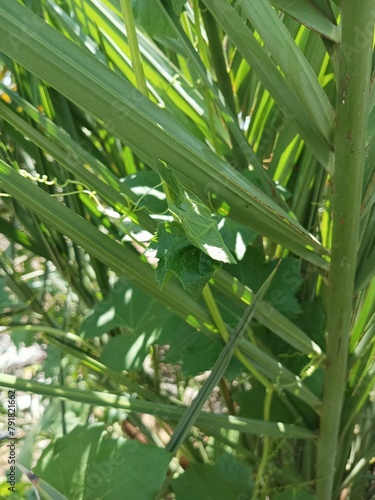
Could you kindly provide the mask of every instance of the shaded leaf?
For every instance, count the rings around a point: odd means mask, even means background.
[[[284,314],[295,315],[301,313],[302,310],[295,296],[303,281],[300,271],[300,260],[288,257],[282,260],[277,273],[266,295],[265,300],[269,301],[274,307]],[[252,290],[257,291],[265,280],[276,266],[278,261],[264,262],[260,253],[255,248],[250,247],[247,251],[243,259],[236,268],[231,269],[232,274],[239,278],[243,283],[248,285]]]
[[[323,351],[325,350],[325,314],[322,299],[317,298],[311,302],[305,301],[300,303],[302,313],[292,320],[293,322],[299,326],[304,332],[308,334],[310,338],[320,346]]]
[[[207,282],[213,277],[217,270],[221,267],[220,263],[212,259],[199,249],[192,245],[182,229],[177,223],[167,223],[159,226],[157,234],[158,243],[151,246],[158,249],[156,255],[159,260],[156,275],[161,288],[172,273],[178,278],[184,289],[190,293],[196,298],[198,298]]]
[[[158,341],[163,342],[169,341],[169,337],[183,321],[137,288],[133,287],[124,279],[120,279],[116,283],[111,293],[105,300],[98,302],[92,310],[86,315],[81,328],[81,334],[88,338],[99,336],[121,326],[124,333],[111,338],[105,345],[100,359],[102,363],[116,371],[141,369],[144,360],[149,351],[150,345]]]
[[[196,463],[191,463],[185,473],[172,483],[173,490],[176,494],[178,500],[209,500],[235,500],[241,498],[249,498],[253,488],[251,477],[251,469],[242,464],[232,456],[227,454],[222,454],[217,460],[214,466]]]
[[[240,407],[239,415],[246,417],[264,419],[264,402],[266,391],[264,387],[255,381],[256,382],[252,382],[252,387],[250,391],[246,391],[235,394],[234,401],[238,403]],[[276,391],[273,393],[270,414],[270,421],[290,423],[294,423],[295,419],[292,414],[283,403]]]
[[[164,333],[171,335],[175,327],[181,322],[178,318],[170,316],[172,320],[166,325],[159,324],[154,328],[137,328],[135,332],[121,335],[111,338],[105,346],[100,359],[102,363],[114,370],[118,371],[127,370],[140,370],[151,345],[159,341],[163,333],[163,327],[167,326]],[[164,339],[163,342],[167,341],[169,339]],[[152,322],[155,324],[155,320]]]
[[[296,487],[288,488],[288,489],[282,492],[278,493],[274,496],[274,500],[316,500],[316,496],[312,494],[302,487]]]
[[[205,336],[201,332],[191,331],[187,331],[186,328],[175,333],[173,342],[168,350],[165,361],[169,363],[177,364],[181,364],[181,375],[184,377],[193,377],[203,372],[210,370],[219,356],[223,347],[219,340]],[[236,358],[232,358],[226,371],[225,375],[229,380],[233,380],[239,373],[241,369],[241,365]]]

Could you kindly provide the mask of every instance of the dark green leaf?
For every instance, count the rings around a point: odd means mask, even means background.
[[[292,487],[280,493],[278,493],[274,496],[274,500],[316,500],[316,496],[310,493],[305,489],[302,487],[297,487]]]
[[[199,249],[192,245],[182,229],[177,223],[168,223],[163,225],[159,225],[157,236],[158,242],[152,246],[157,248],[157,258],[159,258],[159,262],[156,273],[159,284],[161,288],[172,272],[179,279],[185,290],[192,294],[196,298],[198,298],[207,282],[212,278],[217,270],[221,267],[220,263],[212,259]]]
[[[169,341],[169,337],[183,321],[140,290],[132,286],[124,279],[118,280],[109,296],[103,301],[97,303],[95,307],[89,312],[82,323],[81,332],[86,338],[99,336],[120,326],[125,333],[111,338],[105,346],[101,358],[101,362],[115,371],[130,370],[140,370],[151,345],[163,338],[163,342]]]
[[[282,260],[276,275],[266,295],[265,300],[269,301],[274,307],[284,314],[293,315],[300,314],[302,310],[295,296],[303,281],[300,271],[300,260],[288,257]],[[277,261],[264,262],[259,252],[251,246],[247,251],[241,263],[230,271],[244,283],[248,285],[252,290],[257,291],[265,280],[276,266]]]
[[[264,400],[266,393],[265,388],[257,382],[252,382],[252,387],[250,391],[240,392],[235,395],[234,400],[240,405],[240,411],[238,415],[251,418],[257,418],[264,419]],[[274,391],[272,398],[270,416],[270,421],[290,423],[294,423],[295,419],[291,413],[282,402],[280,396]]]
[[[301,328],[304,332],[308,334],[310,338],[320,346],[323,351],[325,350],[325,316],[323,304],[321,299],[318,298],[311,302],[301,302],[300,305],[302,309],[302,313],[293,319],[293,322]]]
[[[181,373],[183,377],[193,377],[212,368],[222,349],[222,345],[218,340],[205,336],[201,332],[189,331],[185,328],[176,332],[173,340],[166,356],[166,362],[177,364],[181,364]],[[241,366],[236,358],[232,358],[226,371],[225,375],[229,380],[233,380],[239,373]]]
[[[249,499],[253,488],[251,477],[251,469],[238,461],[233,456],[226,454],[222,454],[217,460],[214,466],[196,463],[191,463],[185,473],[176,480],[172,482],[172,487],[178,500],[219,500],[234,500],[242,498]]]

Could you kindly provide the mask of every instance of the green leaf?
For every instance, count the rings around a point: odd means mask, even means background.
[[[132,4],[135,20],[138,26],[146,31],[149,37],[161,36],[162,38],[166,37],[173,37],[174,33],[161,10],[153,0],[132,0]],[[176,15],[180,15],[186,0],[172,0],[172,5]]]
[[[155,321],[155,316],[160,310],[160,305],[155,306],[155,301],[138,289],[131,285],[125,279],[119,279],[106,299],[97,303],[93,309],[86,314],[81,326],[81,334],[86,338],[92,338],[108,332],[117,327],[125,327],[130,332],[134,332],[136,326],[143,323],[147,318],[148,313],[150,316],[149,321]],[[165,314],[166,309],[162,308]]]
[[[195,463],[190,463],[186,472],[177,479],[172,482],[172,488],[175,493],[178,500],[206,500],[210,499],[219,500],[233,500],[243,498],[250,498],[253,488],[253,484],[251,478],[251,469],[229,454],[224,454],[219,456],[215,464],[211,465]]]
[[[153,500],[164,478],[172,454],[161,449],[147,445],[142,445],[138,442],[121,438],[111,439],[104,431],[104,425],[93,425],[89,426],[78,426],[71,432],[49,445],[43,452],[34,472],[71,500],[81,500],[89,498],[96,498],[116,500],[124,499],[124,491],[127,497],[133,500]],[[145,471],[147,471],[147,482],[145,478]]]
[[[173,167],[186,188],[205,199],[213,184],[220,197],[217,201],[225,200],[229,204],[231,217],[265,234],[286,247],[325,268],[328,264],[310,249],[313,249],[322,254],[328,253],[295,219],[284,211],[272,200],[254,188],[204,144],[187,131],[175,120],[135,89],[122,77],[109,69],[87,51],[77,46],[15,0],[0,0],[0,15],[4,18],[3,29],[0,34],[0,50],[16,60],[85,110],[92,113],[129,146],[142,160],[153,166],[154,158],[161,158]],[[318,150],[324,152],[329,148],[320,142]]]
[[[116,371],[131,370],[136,371],[141,369],[143,362],[149,351],[150,345],[156,341],[157,337],[153,338],[152,336],[138,336],[135,334],[124,334],[111,338],[105,346],[100,359],[103,364]]]
[[[210,209],[205,205],[194,195],[181,187],[176,176],[170,167],[160,160],[155,163],[158,171],[164,180],[172,190],[174,194],[173,200],[168,200],[169,209],[174,216],[182,226],[188,239],[205,253],[215,260],[228,263],[237,263],[229,251],[224,242],[218,230],[216,221],[212,217]]]
[[[306,26],[317,32],[324,37],[337,43],[341,41],[341,28],[335,24],[334,25],[335,19],[331,20],[328,16],[325,15],[311,3],[304,0],[295,0],[292,2],[289,0],[271,0],[271,4],[283,12],[288,14]]]
[[[244,58],[255,70],[259,79],[270,93],[286,117],[292,121],[297,131],[315,155],[323,165],[327,166],[329,162],[329,153],[330,125],[332,121],[332,116],[319,118],[319,124],[314,122],[305,105],[291,86],[294,80],[288,81],[282,74],[265,49],[259,43],[254,34],[246,25],[241,17],[226,0],[203,0],[204,3],[235,45]],[[323,124],[325,136],[319,127]],[[267,19],[264,24],[267,26]]]
[[[135,327],[133,332],[112,337],[104,347],[100,360],[105,365],[116,371],[131,370],[140,370],[152,344],[156,343],[161,344],[172,342],[175,333],[183,324],[180,319],[163,308],[158,304],[155,303],[155,309],[160,308],[164,310],[165,317],[154,314],[149,310],[139,323]],[[141,306],[144,303],[140,302]]]
[[[290,315],[296,315],[303,312],[295,296],[303,281],[300,271],[300,260],[288,257],[282,260],[278,271],[266,295],[265,299],[281,312]],[[249,286],[252,290],[257,291],[266,278],[270,274],[277,264],[276,260],[265,263],[262,258],[260,253],[254,248],[250,247],[247,251],[243,259],[236,268],[231,269],[233,275]]]
[[[57,491],[53,486],[36,475],[30,471],[30,470],[18,463],[17,465],[19,469],[23,472],[33,485],[38,492],[42,500],[68,500],[68,498]]]
[[[168,363],[181,364],[181,375],[184,377],[193,377],[211,369],[219,355],[223,347],[221,342],[217,339],[202,335],[201,332],[189,331],[185,328],[181,328],[179,331],[175,331],[170,347],[166,355],[165,361]],[[236,358],[232,358],[225,373],[226,378],[233,380],[239,373],[241,366]]]
[[[243,225],[227,217],[223,218],[219,217],[215,217],[218,224],[218,228],[221,236],[230,252],[234,253],[239,261],[242,259],[246,251],[246,247],[254,240],[257,235],[257,233]]]
[[[160,286],[162,287],[172,272],[177,277],[186,291],[190,292],[197,300],[207,282],[213,277],[217,270],[221,267],[220,263],[212,259],[199,249],[192,245],[182,229],[177,223],[173,222],[160,225],[157,234],[158,243],[151,246],[158,249],[156,256],[159,260],[156,275]]]
[[[196,197],[184,190],[181,194],[181,197],[177,203],[169,203],[169,207],[174,216],[177,217],[190,241],[196,246],[213,259],[221,262],[234,264],[236,261],[226,246],[217,227],[216,221],[212,218],[210,210]]]
[[[121,180],[121,186],[127,186],[134,195],[134,200],[138,209],[145,208],[150,214],[161,214],[167,211],[168,207],[165,194],[161,188],[159,175],[152,171],[140,171]]]
[[[262,419],[264,416],[264,401],[266,393],[265,388],[256,381],[251,381],[252,386],[250,391],[246,391],[240,392],[234,395],[234,401],[238,403],[240,407],[239,415],[245,417]],[[281,398],[276,391],[273,393],[270,414],[270,421],[289,423],[294,423],[295,419],[292,414],[282,402]]]
[[[329,0],[312,0],[312,3],[328,18],[334,23],[336,22],[336,19],[332,8],[331,1]]]
[[[276,494],[274,497],[274,500],[317,500],[316,496],[312,494],[302,487],[296,486],[292,486],[284,491]]]
[[[324,308],[321,298],[315,298],[312,302],[304,301],[299,304],[303,312],[295,318],[293,318],[293,322],[303,330],[309,337],[313,341],[320,346],[323,351],[325,350],[325,321],[326,323]]]
[[[171,334],[183,322],[178,317],[140,290],[134,287],[123,279],[119,279],[106,299],[97,303],[93,309],[87,314],[82,323],[81,334],[88,339],[111,331],[115,328],[121,327],[124,333],[111,338],[105,345],[100,360],[103,364],[116,371],[141,369],[144,360],[149,351],[150,345],[163,338],[163,342],[168,342]]]
[[[261,37],[265,45],[270,52],[272,58],[282,71],[286,80],[303,104],[310,118],[317,126],[324,137],[329,139],[333,128],[334,118],[334,112],[331,104],[315,73],[278,14],[271,6],[268,0],[240,0],[240,4],[244,12]]]

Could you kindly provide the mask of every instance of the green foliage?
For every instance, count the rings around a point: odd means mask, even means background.
[[[180,329],[175,332],[174,340],[166,356],[167,363],[181,364],[181,375],[184,377],[193,377],[202,373],[210,369],[219,355],[222,349],[222,345],[217,339],[204,336],[198,332],[190,332],[185,329]],[[228,367],[226,373],[226,377],[230,380],[234,380],[238,375],[241,370],[241,365],[234,357]]]
[[[134,195],[133,201],[134,201],[137,209],[146,211],[151,214],[163,214],[168,208],[165,199],[165,195],[161,187],[160,178],[154,171],[141,171],[130,175],[120,180],[122,186],[127,186]]]
[[[157,4],[151,0],[132,0],[132,4],[135,20],[138,26],[146,32],[149,36],[161,38],[166,37],[173,37],[174,33],[170,27],[168,21]],[[183,9],[185,2],[184,0],[172,0],[171,4],[176,15],[179,16]]]
[[[140,290],[133,287],[125,280],[118,280],[105,300],[98,302],[94,308],[88,312],[82,322],[81,335],[87,338],[97,337],[115,330],[120,329],[116,336],[112,336],[105,344],[100,359],[103,364],[116,371],[129,370],[140,370],[152,344],[170,342],[171,332],[177,329],[181,324],[181,320],[165,308],[149,297]]]
[[[266,390],[260,383],[254,383],[250,391],[239,392],[235,397],[235,401],[240,405],[240,415],[255,418],[262,418],[264,410],[263,404]],[[276,392],[272,398],[270,413],[270,421],[281,421],[289,423],[293,423],[296,419],[283,401],[283,400]]]
[[[297,499],[338,500],[346,490],[354,498],[371,495],[374,454],[371,415],[375,414],[371,396],[375,381],[373,329],[375,258],[374,220],[375,90],[372,84],[374,11],[371,1],[197,0],[47,0],[35,1],[0,0],[0,233],[0,328],[19,349],[40,346],[46,359],[26,368],[17,366],[17,377],[0,372],[0,385],[43,395],[40,405],[41,418],[29,429],[18,458],[24,470],[16,498],[35,498],[23,481],[30,481],[45,498],[128,498]],[[264,299],[253,297],[279,265]],[[255,317],[244,327],[244,310]],[[124,6],[133,13],[124,26]]]
[[[277,273],[267,293],[266,298],[277,309],[287,315],[298,315],[302,310],[295,295],[303,282],[300,270],[301,263],[298,259],[292,258],[284,258],[281,263]],[[241,281],[249,286],[252,290],[257,291],[265,280],[276,266],[278,261],[264,262],[261,254],[257,249],[249,247],[238,267],[234,268],[233,274]]]
[[[220,262],[215,261],[209,256],[198,248],[192,245],[190,240],[182,229],[179,224],[173,222],[159,225],[157,233],[157,243],[152,246],[157,248],[156,257],[159,259],[156,276],[161,288],[173,273],[180,281],[184,289],[190,293],[197,299],[200,295],[207,282],[211,279],[221,266]]]
[[[218,500],[242,498],[250,498],[252,492],[253,486],[251,479],[251,469],[247,467],[232,456],[227,454],[222,454],[217,459],[215,465],[197,464],[191,464],[185,474],[176,480],[172,482],[172,489],[176,494],[178,499],[184,500],[188,500],[193,497],[198,500],[203,500],[209,498],[213,498]]]
[[[216,221],[212,219],[209,209],[195,197],[183,190],[180,199],[169,205],[170,211],[181,224],[186,234],[190,241],[210,257],[215,260],[233,264],[236,262],[224,243],[217,228]]]
[[[155,497],[166,472],[170,458],[170,454],[164,450],[121,438],[114,439],[107,435],[102,425],[93,425],[89,426],[79,426],[63,437],[58,439],[45,449],[33,472],[55,487],[69,499],[76,500],[97,496],[101,498],[121,498],[125,490],[127,495],[135,500],[151,499]],[[147,470],[147,481],[145,481],[145,470]]]

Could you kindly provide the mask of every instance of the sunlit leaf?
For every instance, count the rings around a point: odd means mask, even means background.
[[[34,472],[71,500],[81,500],[94,497],[103,499],[119,500],[124,498],[124,493],[134,500],[143,500],[155,496],[164,478],[170,459],[170,454],[165,450],[122,438],[113,439],[104,433],[104,425],[93,425],[91,426],[78,426],[68,434],[52,443],[45,449],[35,468]],[[147,472],[147,481],[145,481],[145,468]]]

